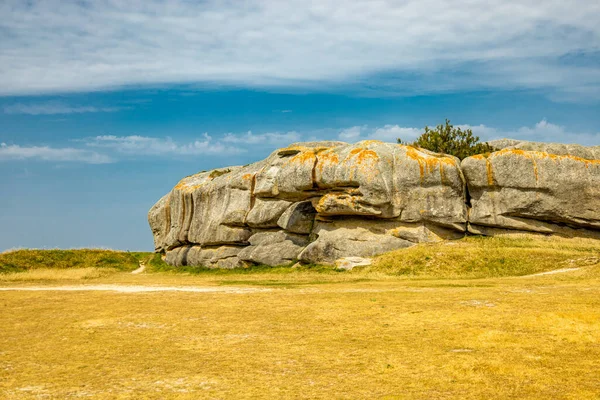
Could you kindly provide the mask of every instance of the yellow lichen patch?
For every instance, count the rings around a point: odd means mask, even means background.
[[[192,191],[204,185],[212,180],[210,176],[205,179],[202,179],[198,184],[198,180],[195,179],[201,174],[194,174],[196,175],[189,176],[181,180],[175,185],[174,190],[186,192]]]
[[[279,153],[283,153],[293,151],[298,151],[300,152],[305,151],[312,148],[310,148],[303,146],[288,146],[288,147],[278,150]]]
[[[491,157],[501,156],[503,155],[512,154],[522,156],[530,159],[535,157],[539,159],[548,158],[556,162],[566,160],[570,160],[584,163],[586,167],[590,165],[600,165],[600,160],[593,160],[571,155],[558,155],[545,152],[537,151],[529,151],[518,149],[504,149],[497,152],[491,154]]]
[[[537,160],[546,159],[546,158],[550,159],[554,162],[560,162],[565,160],[569,160],[583,163],[587,169],[590,165],[599,166],[600,164],[600,160],[592,160],[570,155],[559,155],[536,151],[529,151],[518,149],[505,149],[492,153],[491,158],[495,157],[509,155],[514,155],[526,158],[532,161],[533,174],[537,183],[539,179]]]
[[[337,153],[333,151],[326,151],[319,153],[318,157],[317,166],[319,173],[323,174],[323,169],[326,167],[339,164],[339,157]]]
[[[355,157],[356,161],[359,163],[377,161],[379,160],[379,157],[375,151],[362,148],[356,148],[352,150],[351,149],[349,156],[351,157]]]
[[[319,163],[322,164],[338,164],[339,162],[339,158],[338,154],[332,151],[328,151],[319,154]]]
[[[296,163],[303,164],[310,163],[310,164],[314,163],[316,156],[314,149],[308,149],[305,151],[300,152],[289,159],[288,163]]]
[[[170,193],[165,202],[164,213],[165,213],[165,217],[164,236],[168,235],[170,231],[171,223],[171,195]]]
[[[363,140],[365,141],[360,141],[358,144],[362,146],[367,146],[375,144],[380,144],[385,143],[379,140]]]
[[[456,167],[456,160],[450,157],[443,156],[439,157],[432,156],[421,153],[415,148],[411,146],[404,146],[406,150],[406,156],[416,161],[419,165],[421,180],[424,178],[425,174],[429,174],[439,168],[441,175],[442,173],[442,169],[444,164],[450,166]]]
[[[174,188],[176,190],[181,190],[187,187],[188,187],[188,183],[187,178],[185,178],[178,182]]]
[[[355,209],[357,205],[356,198],[345,194],[327,194],[320,199],[316,207],[316,210],[321,213],[326,211],[326,209],[331,207],[333,202],[337,207],[343,206],[348,209]]]
[[[491,163],[487,158],[486,161],[486,166],[487,178],[487,182],[489,186],[494,186],[495,184],[493,172],[493,169]]]
[[[357,176],[368,182],[373,181],[380,172],[379,168],[377,168],[377,163],[380,159],[379,155],[374,151],[360,147],[350,151],[349,155],[345,158],[344,163],[347,164],[350,169],[350,174],[349,178],[352,180],[356,180]]]
[[[318,213],[325,214],[332,212],[337,215],[356,215],[360,214],[365,215],[378,215],[382,212],[366,208],[361,202],[359,197],[344,193],[334,194],[330,193],[322,197],[315,207]]]
[[[174,189],[183,193],[190,193],[203,186],[208,182],[210,181],[209,179],[207,182],[203,182],[198,184],[191,184],[190,182],[184,181],[179,182],[174,188]]]

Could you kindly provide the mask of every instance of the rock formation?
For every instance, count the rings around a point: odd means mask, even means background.
[[[332,264],[344,257],[367,257],[418,243],[459,238],[469,232],[488,235],[519,231],[567,234],[581,231],[591,233],[600,230],[600,152],[595,147],[571,146],[504,140],[492,143],[500,151],[463,160],[413,147],[374,141],[365,141],[354,144],[339,142],[296,143],[274,152],[266,159],[243,167],[232,167],[199,173],[185,178],[153,206],[148,217],[154,237],[156,251],[164,252],[168,263],[175,265],[200,265],[217,268],[233,268],[251,264],[283,265],[295,262]]]
[[[511,141],[505,140],[490,142],[494,147],[503,149],[488,155],[478,155],[462,160],[462,169],[467,181],[472,206],[469,212],[469,233],[491,235],[514,230],[552,234],[574,235],[585,234],[594,236],[594,231],[600,230],[600,147],[587,147],[575,145]]]

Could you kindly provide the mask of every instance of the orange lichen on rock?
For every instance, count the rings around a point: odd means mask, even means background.
[[[320,173],[322,174],[324,168],[328,166],[335,165],[339,164],[339,157],[337,153],[332,151],[325,151],[318,154],[317,167]]]
[[[411,146],[404,146],[406,149],[406,156],[416,161],[419,165],[421,180],[423,180],[425,174],[429,174],[438,169],[440,170],[440,175],[442,172],[443,165],[457,167],[456,160],[450,157],[445,156],[437,157],[421,153],[415,148]]]
[[[185,178],[179,182],[174,188],[176,190],[181,191],[185,191],[189,190],[192,186],[187,178]]]
[[[189,180],[195,176],[193,175],[191,176],[189,176],[182,179],[175,185],[174,189],[179,190],[181,190],[187,188],[189,185]]]
[[[295,155],[289,159],[288,163],[298,163],[303,164],[310,163],[310,164],[314,163],[316,157],[316,153],[314,149],[307,149],[304,151],[302,151]]]
[[[352,168],[350,170],[350,179],[355,180],[357,175],[368,181],[373,181],[380,172],[379,168],[377,168],[377,163],[380,159],[378,154],[375,151],[363,148],[356,148],[351,151],[344,161],[344,163],[348,163]]]
[[[487,182],[489,186],[494,186],[495,184],[494,176],[493,173],[493,169],[491,163],[487,158],[485,161],[486,162]]]
[[[356,161],[360,164],[366,162],[378,161],[379,157],[375,151],[367,149],[361,148],[357,148],[350,151],[350,157],[355,157]]]
[[[591,166],[600,166],[600,160],[592,160],[570,155],[559,155],[538,151],[530,151],[518,149],[503,149],[490,155],[490,158],[499,157],[509,155],[514,155],[530,159],[532,163],[533,173],[537,184],[539,180],[539,174],[537,160],[549,159],[556,163],[566,160],[583,163],[587,169]]]
[[[165,202],[164,210],[165,214],[165,220],[164,233],[165,237],[170,231],[171,225],[171,204],[170,206],[171,198],[171,194],[169,194]]]
[[[539,159],[548,158],[556,162],[566,160],[570,160],[584,163],[586,166],[593,165],[600,165],[600,160],[593,160],[571,155],[558,155],[545,152],[537,151],[530,151],[518,149],[504,149],[497,152],[491,154],[491,157],[495,157],[504,155],[511,154],[522,156],[528,158],[537,158]]]
[[[375,144],[380,144],[385,143],[379,140],[365,140],[358,143],[359,144],[362,146],[367,146]]]
[[[320,198],[318,203],[316,209],[321,212],[326,208],[328,202],[335,202],[336,204],[343,205],[351,209],[356,208],[357,204],[357,197],[345,194],[329,194]]]
[[[213,179],[209,179],[200,183],[193,184],[190,182],[186,181],[182,181],[177,184],[173,189],[182,193],[190,193],[208,184]]]
[[[322,197],[318,202],[315,207],[316,210],[323,215],[331,214],[333,209],[333,215],[380,215],[381,211],[373,209],[365,208],[365,205],[361,201],[360,196],[354,196],[346,193],[334,194],[330,193]]]

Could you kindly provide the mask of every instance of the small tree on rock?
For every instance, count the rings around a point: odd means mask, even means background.
[[[440,124],[433,130],[426,126],[425,131],[417,140],[411,143],[404,142],[399,138],[396,140],[401,144],[405,144],[426,149],[434,152],[452,155],[462,160],[467,157],[474,155],[493,151],[494,149],[486,143],[481,143],[478,136],[474,136],[471,129],[462,130],[461,128],[453,126],[447,118],[444,124]]]

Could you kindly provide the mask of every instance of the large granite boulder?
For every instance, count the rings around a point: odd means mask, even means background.
[[[174,265],[200,265],[213,268],[235,268],[253,264],[282,265],[298,260],[308,263],[332,263],[346,257],[368,257],[417,243],[459,238],[468,231],[474,234],[494,235],[518,232],[600,237],[600,146],[591,147],[503,139],[489,143],[499,151],[467,158],[461,162],[456,158],[408,146],[371,141],[348,144],[341,142],[319,142],[297,143],[276,151],[264,160],[242,167],[232,167],[203,172],[184,178],[152,207],[148,215],[157,251],[164,252],[166,261]]]
[[[184,178],[150,210],[148,217],[154,237],[156,251],[165,252],[167,262],[176,265],[203,265],[208,267],[231,268],[251,263],[273,265],[286,264],[297,259],[313,263],[334,263],[337,258],[348,256],[370,256],[416,243],[463,236],[466,230],[465,180],[458,159],[412,147],[375,141],[365,141],[354,144],[339,142],[317,142],[297,143],[276,151],[264,160],[242,167],[233,167],[200,173]]]
[[[469,229],[470,233],[492,235],[513,232],[535,232],[549,234],[598,236],[596,231],[600,229],[600,147],[529,142],[505,139],[489,143],[500,150],[486,155],[478,155],[462,160],[462,168],[467,181],[471,207],[469,214]]]

